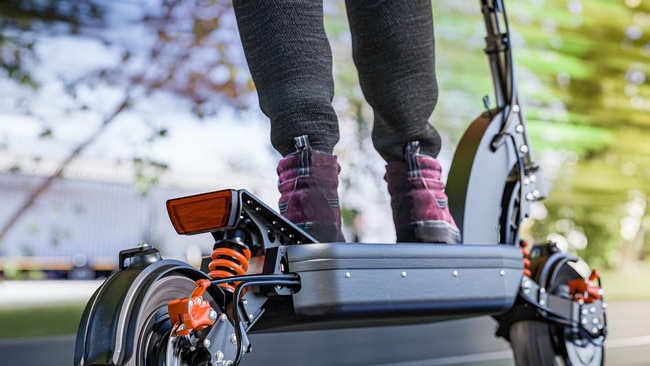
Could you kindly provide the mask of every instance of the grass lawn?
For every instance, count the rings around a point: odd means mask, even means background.
[[[79,323],[85,304],[72,304],[68,305],[59,305],[17,308],[0,308],[0,339],[7,338],[35,337],[76,334]]]
[[[79,321],[85,304],[75,304],[71,305],[58,305],[21,308],[0,308],[0,339],[26,337],[33,337],[76,334]],[[606,271],[602,273],[603,287],[605,291],[606,300],[610,302],[621,301],[650,300],[650,263],[645,263],[624,271]]]

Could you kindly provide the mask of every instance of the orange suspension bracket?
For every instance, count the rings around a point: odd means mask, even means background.
[[[217,312],[213,309],[208,301],[204,300],[202,296],[210,285],[210,280],[204,279],[196,280],[196,285],[189,297],[173,300],[168,303],[168,312],[170,317],[170,321],[175,330],[176,335],[183,336],[190,334],[194,330],[201,330],[215,323],[217,316]]]
[[[598,270],[592,270],[592,271],[588,279],[582,279],[582,278],[569,281],[568,284],[570,292],[574,296],[574,300],[580,301],[581,300],[585,303],[591,303],[597,300],[602,300],[602,291],[599,285],[600,274]]]

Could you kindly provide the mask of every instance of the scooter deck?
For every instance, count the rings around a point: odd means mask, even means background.
[[[515,301],[523,273],[522,253],[519,248],[503,245],[446,245],[411,243],[384,244],[344,243],[319,243],[287,246],[288,271],[300,275],[301,289],[291,296],[291,304],[276,302],[254,328],[291,328],[286,330],[379,325],[445,320],[459,316],[498,314],[510,308]],[[289,305],[295,318],[287,319],[282,317],[271,320],[284,312],[278,310]]]

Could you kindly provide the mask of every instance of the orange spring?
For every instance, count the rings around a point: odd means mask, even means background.
[[[248,269],[251,256],[251,252],[247,247],[240,245],[236,245],[236,248],[224,247],[218,247],[214,249],[211,255],[211,261],[208,266],[209,271],[208,276],[214,279],[222,279],[235,276],[245,275]],[[222,288],[234,292],[238,282],[236,283],[226,283],[218,285]]]

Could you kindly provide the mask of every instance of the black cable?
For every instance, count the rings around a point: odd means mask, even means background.
[[[244,323],[240,321],[239,308],[239,300],[244,287],[267,285],[279,286],[299,286],[300,282],[297,275],[275,275],[276,278],[281,276],[295,278],[293,279],[282,280],[270,279],[262,279],[257,281],[243,282],[237,286],[233,296],[234,302],[233,311],[233,325],[235,329],[236,344],[237,350],[236,356],[233,365],[238,366],[243,356],[244,352],[242,345],[242,335],[247,331],[242,328]],[[254,275],[250,277],[273,277],[274,275],[260,275],[258,276]],[[239,276],[243,278],[247,276]]]
[[[249,275],[235,276],[219,279],[213,279],[210,281],[211,285],[217,285],[227,283],[239,282],[262,281],[272,281],[276,280],[280,281],[293,280],[299,281],[299,276],[295,274],[255,274],[253,275]]]
[[[507,52],[508,58],[508,63],[507,65],[508,71],[512,85],[511,84],[510,105],[513,106],[514,104],[514,98],[516,94],[516,88],[515,79],[514,66],[513,68],[514,63],[512,51],[512,44],[510,34],[510,28],[509,21],[505,7],[502,3],[502,9],[504,21],[505,30],[505,34],[507,38],[509,47]]]
[[[240,320],[239,300],[245,287],[266,285],[269,286],[287,286],[291,287],[301,285],[300,278],[297,274],[255,274],[253,275],[234,276],[218,279],[211,279],[210,284],[218,287],[223,294],[223,290],[217,285],[228,283],[233,283],[240,282],[233,294],[233,301],[232,318],[233,326],[235,331],[237,352],[233,366],[238,366],[243,355],[242,344],[242,334],[247,331],[242,328],[243,324]]]
[[[503,20],[504,32],[496,36],[501,36],[502,43],[506,45],[506,57],[504,66],[507,77],[505,81],[505,85],[501,84],[503,89],[502,93],[509,91],[508,100],[506,101],[507,105],[503,108],[508,112],[503,115],[501,132],[499,134],[499,138],[507,134],[507,126],[510,124],[513,117],[516,101],[517,90],[515,78],[514,61],[512,50],[512,44],[510,34],[510,26],[508,16],[504,5],[501,0],[500,0],[495,3],[495,7],[491,9],[495,14],[496,20],[494,21],[498,22],[498,17],[496,14],[500,12],[503,14]],[[493,149],[495,149],[499,146],[493,142]],[[503,74],[498,73],[498,77]],[[505,80],[499,80],[503,82]]]
[[[517,158],[517,163],[519,174],[519,207],[517,211],[517,231],[520,225],[523,220],[523,216],[521,208],[523,204],[525,198],[524,193],[524,164],[523,160],[518,151],[515,137],[511,133],[507,132],[504,134],[509,137],[512,143],[515,155]],[[518,244],[513,242],[512,245],[516,245]],[[511,218],[506,218],[509,220]]]
[[[512,51],[512,44],[510,34],[510,28],[509,21],[505,7],[502,3],[501,5],[501,10],[503,14],[504,28],[504,33],[508,48],[506,54],[507,56],[506,71],[509,77],[510,83],[510,93],[508,103],[510,107],[506,116],[505,115],[503,126],[505,127],[512,117],[515,103],[516,87],[514,68],[514,63]]]

